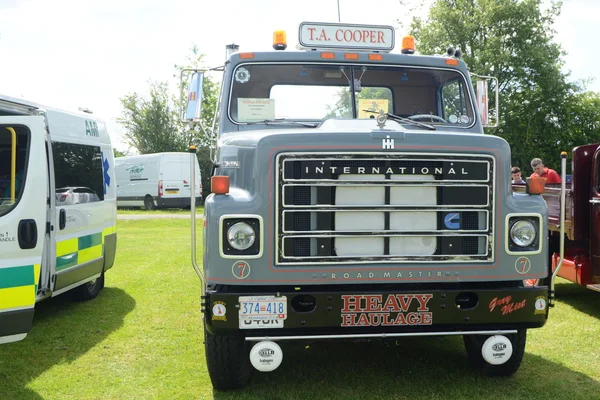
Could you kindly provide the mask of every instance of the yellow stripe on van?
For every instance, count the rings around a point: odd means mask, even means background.
[[[81,250],[79,250],[78,255],[78,264],[82,264],[93,260],[102,257],[103,245],[101,244]]]
[[[102,239],[103,244],[104,242],[104,237],[108,235],[116,233],[116,225],[114,226],[108,227],[103,230]]]
[[[0,311],[3,309],[8,309],[20,307],[33,307],[35,303],[35,299],[36,295],[34,285],[27,285],[29,286],[24,286],[0,289]]]
[[[68,254],[75,253],[79,250],[78,249],[79,242],[78,238],[72,238],[74,239],[70,239],[59,242],[57,242],[56,249],[56,257],[61,257]]]
[[[35,285],[38,285],[40,276],[41,264],[34,264],[34,279]]]

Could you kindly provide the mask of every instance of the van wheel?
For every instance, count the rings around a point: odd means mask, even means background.
[[[515,334],[507,334],[506,336],[511,342],[513,349],[511,357],[504,364],[496,365],[489,364],[483,357],[482,352],[483,343],[491,336],[481,335],[464,335],[463,338],[467,354],[471,365],[477,370],[482,371],[484,375],[491,377],[503,377],[512,376],[519,368],[525,352],[526,340],[526,329],[521,329]]]
[[[100,277],[75,288],[72,292],[76,300],[82,301],[86,301],[94,299],[104,287],[104,273],[102,273]]]
[[[220,390],[228,390],[241,388],[247,384],[251,374],[251,366],[249,358],[249,348],[243,337],[233,336],[224,336],[214,335],[207,331],[205,326],[205,349],[207,368],[214,388]]]
[[[151,196],[147,195],[144,200],[144,205],[146,210],[152,210],[156,209],[156,207],[154,202]]]

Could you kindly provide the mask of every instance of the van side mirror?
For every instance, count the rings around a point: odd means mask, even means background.
[[[483,127],[499,127],[499,83],[497,78],[488,76],[480,76],[475,74],[471,74],[476,78],[476,103]],[[489,83],[491,80],[495,96],[494,104],[491,113],[489,107]]]
[[[191,75],[186,93],[187,93],[186,106],[184,117],[184,122],[195,122],[201,120],[202,107],[203,85],[203,80],[204,76],[203,72],[195,71]]]

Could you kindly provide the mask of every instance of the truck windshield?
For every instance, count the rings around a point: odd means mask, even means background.
[[[239,123],[298,121],[320,121],[328,117],[347,118],[374,118],[379,110],[429,124],[468,127],[474,123],[476,116],[464,76],[455,70],[391,66],[374,66],[318,64],[242,64],[234,70],[229,105],[229,115],[232,120]]]

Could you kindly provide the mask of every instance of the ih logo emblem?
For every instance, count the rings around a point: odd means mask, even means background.
[[[392,137],[391,139],[389,135],[386,135],[386,138],[382,139],[382,149],[394,149],[394,140]]]

